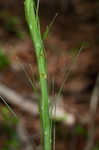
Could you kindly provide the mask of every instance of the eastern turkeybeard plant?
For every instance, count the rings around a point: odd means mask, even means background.
[[[41,125],[43,137],[44,143],[44,150],[51,150],[51,123],[49,111],[49,97],[47,81],[47,75],[46,62],[45,51],[43,42],[40,30],[40,26],[38,14],[39,4],[39,2],[38,2],[36,7],[34,0],[25,0],[25,12],[26,20],[28,25],[32,40],[34,44],[36,56],[37,58],[37,62],[39,75],[39,79],[41,94],[41,100],[39,109],[40,113]]]

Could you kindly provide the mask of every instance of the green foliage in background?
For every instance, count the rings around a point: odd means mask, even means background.
[[[5,137],[3,142],[3,146],[1,150],[18,150],[19,148],[19,143],[18,136],[16,130],[16,126],[18,123],[18,119],[14,116],[12,116],[9,112],[9,110],[5,107],[3,107],[1,111],[1,113],[3,120],[1,121],[0,130],[0,137],[2,140],[4,136]]]
[[[99,145],[98,147],[96,146],[91,150],[99,150]]]
[[[87,131],[83,126],[78,124],[79,125],[76,125],[75,129],[75,133],[78,135],[87,136]]]
[[[22,27],[22,23],[21,19],[17,16],[15,16],[11,15],[8,11],[1,11],[0,14],[1,25],[3,25],[3,27],[8,33],[12,33],[16,35],[16,37],[23,39],[26,38],[27,34],[26,33]]]
[[[9,61],[8,57],[2,49],[1,47],[0,50],[0,69],[2,69],[10,65],[10,61]]]

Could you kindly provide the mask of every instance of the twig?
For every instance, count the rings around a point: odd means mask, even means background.
[[[18,106],[20,108],[24,111],[31,113],[32,115],[35,114],[33,115],[38,115],[38,108],[36,103],[35,102],[31,102],[27,99],[28,100],[24,100],[24,98],[20,95],[14,91],[8,88],[2,84],[0,82],[0,95],[5,97],[9,103],[11,103]]]
[[[29,136],[27,132],[22,123],[22,121],[19,121],[19,122],[16,129],[17,131],[17,133],[21,143],[22,150],[34,150],[35,148],[35,144],[34,143],[32,144],[29,138]]]
[[[5,98],[6,98],[6,104],[7,102],[17,106],[22,110],[35,116],[38,116],[39,115],[38,106],[33,100],[32,102],[28,99],[23,100],[25,99],[20,95],[11,89],[10,89],[4,85],[0,83],[0,95]],[[71,113],[65,112],[67,111],[62,108],[64,107],[60,107],[60,103],[58,101],[56,108],[57,106],[56,113],[57,114],[50,116],[54,119],[62,122],[65,124],[71,125],[75,124],[76,119],[75,118],[74,114],[69,114]],[[59,101],[63,101],[61,100],[63,99],[59,100]],[[52,99],[52,97],[49,98]]]
[[[84,150],[91,150],[94,144],[94,140],[95,126],[95,116],[98,105],[98,101],[99,91],[99,74],[96,81],[96,84],[93,91],[91,98],[90,106],[89,115],[90,115],[89,118],[90,116],[89,121],[88,136],[88,140]]]

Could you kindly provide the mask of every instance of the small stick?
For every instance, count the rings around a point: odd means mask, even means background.
[[[90,111],[89,115],[90,114],[89,122],[88,126],[89,124],[88,133],[88,140],[84,150],[91,150],[94,144],[94,140],[95,126],[95,116],[98,105],[98,101],[99,91],[99,74],[96,81],[96,85],[95,86],[91,97],[90,108],[89,113]]]

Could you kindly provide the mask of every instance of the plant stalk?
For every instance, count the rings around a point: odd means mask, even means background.
[[[28,24],[30,33],[32,38],[32,40],[34,44],[37,60],[39,75],[40,86],[41,92],[41,105],[40,114],[42,122],[41,127],[42,125],[42,130],[44,137],[44,150],[51,150],[51,124],[49,112],[49,97],[47,81],[47,75],[46,62],[45,51],[42,38],[41,36],[40,27],[39,19],[38,15],[37,8],[35,8],[35,5],[34,0],[25,0],[25,10],[26,20]]]

